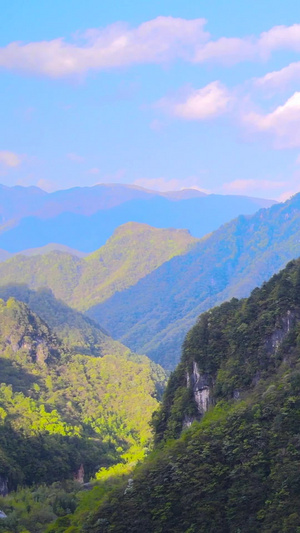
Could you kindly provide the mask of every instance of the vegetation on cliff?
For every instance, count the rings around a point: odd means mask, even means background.
[[[117,487],[96,506],[94,501],[82,521],[76,513],[65,518],[70,529],[51,526],[52,533],[60,531],[108,533],[137,533],[141,531],[157,533],[234,532],[253,533],[257,531],[277,533],[297,532],[300,527],[299,479],[300,457],[300,260],[289,263],[285,269],[260,288],[253,291],[250,298],[239,301],[235,299],[202,315],[186,338],[182,360],[170,379],[161,408],[154,417],[157,443],[155,451],[135,471],[131,479]],[[208,401],[204,405],[202,393]]]

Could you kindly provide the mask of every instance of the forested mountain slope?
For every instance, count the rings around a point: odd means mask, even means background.
[[[159,228],[173,227],[178,229],[187,228],[195,238],[217,229],[222,224],[241,214],[253,214],[262,206],[269,206],[275,203],[274,201],[230,195],[205,195],[199,191],[192,190],[163,193],[126,185],[115,184],[78,188],[55,192],[50,194],[34,189],[33,200],[36,204],[35,210],[29,201],[18,205],[18,197],[14,199],[14,188],[0,188],[0,215],[2,210],[3,223],[0,227],[0,248],[12,253],[20,252],[24,249],[42,247],[51,243],[59,243],[80,251],[90,253],[104,244],[118,226],[130,222],[144,223]],[[30,191],[17,188],[22,197],[28,195]]]
[[[81,518],[79,514],[65,518],[65,524],[72,533],[91,531],[98,533],[137,533],[144,530],[150,533],[214,532],[235,533],[239,531],[245,533],[265,532],[284,533],[298,532],[300,525],[299,474],[300,462],[300,260],[288,264],[286,268],[259,289],[255,289],[247,300],[234,299],[202,315],[186,338],[181,362],[171,377],[164,398],[163,405],[154,418],[158,445],[155,450],[135,472],[126,485],[122,484],[98,504],[91,503],[90,513]],[[68,529],[54,526],[48,530],[54,533]]]
[[[119,342],[114,340],[102,329],[100,325],[83,314],[69,307],[63,302],[55,298],[50,289],[39,289],[36,291],[29,289],[25,284],[9,284],[4,286],[0,286],[0,298],[6,300],[12,297],[28,305],[30,309],[45,321],[51,329],[64,344],[67,350],[71,353],[86,355],[92,355],[96,357],[112,354],[129,355],[130,350]]]
[[[172,368],[179,359],[181,344],[186,333],[193,324],[199,314],[213,306],[234,296],[239,297],[247,296],[253,288],[266,280],[290,260],[300,255],[300,194],[296,194],[291,200],[260,211],[251,217],[241,216],[224,226],[195,245],[190,252],[170,260],[141,280],[134,286],[114,296],[102,304],[96,306],[88,311],[89,316],[97,320],[116,338],[137,352],[144,353],[167,368]]]
[[[110,353],[99,358],[89,355],[71,354],[64,343],[62,334],[60,339],[55,335],[44,321],[25,304],[10,297],[6,303],[0,299],[0,372],[1,376],[0,397],[0,473],[1,483],[10,490],[20,485],[71,479],[75,476],[82,464],[86,480],[101,467],[108,467],[119,462],[126,464],[142,457],[152,437],[148,422],[154,409],[158,406],[157,399],[164,385],[165,377],[164,371],[145,357],[135,356],[131,353]]]
[[[140,279],[169,259],[190,249],[198,241],[185,230],[163,229],[158,229],[142,224],[128,223],[116,230],[114,234],[102,248],[83,258],[76,257],[70,254],[52,251],[48,254],[29,257],[17,255],[0,265],[0,281],[1,285],[12,283],[26,283],[30,288],[49,287],[56,296],[77,309],[84,310],[106,299],[116,292],[124,289],[136,283]]]

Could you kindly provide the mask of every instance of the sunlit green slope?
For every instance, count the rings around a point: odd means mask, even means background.
[[[162,229],[153,228],[145,224],[129,223],[118,228],[113,235],[102,248],[84,258],[80,258],[63,252],[52,252],[48,254],[29,257],[20,255],[15,256],[0,265],[0,279],[1,285],[12,283],[26,283],[31,288],[47,287],[52,289],[54,295],[79,310],[84,310],[110,297],[116,292],[126,289],[170,259],[187,251],[197,241],[186,230]]]
[[[158,405],[158,398],[165,381],[164,371],[145,357],[136,356],[130,352],[106,354],[102,357],[72,354],[63,342],[63,336],[59,339],[42,319],[25,304],[10,297],[6,302],[0,299],[0,458],[0,477],[10,490],[22,484],[29,485],[42,482],[50,483],[75,476],[82,464],[86,481],[102,467],[108,467],[120,462],[125,464],[142,458],[151,440],[149,420],[153,411]]]

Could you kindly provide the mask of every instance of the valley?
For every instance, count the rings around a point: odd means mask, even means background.
[[[12,0],[1,5],[0,75],[1,79],[0,174],[0,533],[300,533],[300,36],[299,7],[294,0],[251,2],[116,1],[22,2]]]
[[[0,522],[0,531],[21,533],[24,528],[33,533],[136,531],[205,531],[209,528],[228,531],[242,520],[245,532],[268,523],[269,515],[258,492],[251,514],[238,503],[237,491],[244,492],[239,474],[227,482],[229,468],[234,472],[241,453],[255,478],[259,479],[272,500],[276,486],[269,476],[280,452],[276,440],[272,441],[281,401],[287,405],[288,416],[294,417],[289,399],[297,384],[297,344],[300,267],[297,261],[290,262],[285,270],[276,275],[287,263],[300,255],[300,194],[287,201],[260,209],[254,214],[242,214],[201,238],[196,238],[186,229],[160,228],[139,222],[128,222],[116,228],[105,244],[95,251],[85,254],[62,244],[47,243],[41,248],[31,248],[16,254],[3,255],[0,265],[0,353],[1,380],[0,395],[0,489],[0,508],[7,517]],[[271,400],[273,412],[265,428],[264,416],[252,414],[268,408]],[[268,451],[259,458],[257,474],[254,447],[263,445]],[[292,425],[284,436],[284,446],[291,446],[294,437]],[[194,511],[184,499],[187,491],[192,501],[202,495]],[[223,439],[239,451],[232,456],[223,448]],[[256,432],[244,452],[242,442],[254,428]],[[251,476],[247,485],[247,499],[252,500]],[[213,501],[223,501],[222,512],[218,511]],[[267,432],[269,439],[260,441],[261,432]],[[229,429],[233,424],[238,428],[232,437]],[[154,494],[150,501],[146,495],[149,490]],[[180,195],[171,202],[181,202]],[[241,434],[239,424],[245,428]]]

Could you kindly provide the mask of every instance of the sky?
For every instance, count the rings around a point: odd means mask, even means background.
[[[236,0],[158,0],[105,0],[29,0],[12,0],[1,5],[0,36],[1,115],[0,138],[0,183],[7,185],[38,186],[48,191],[77,186],[90,186],[100,183],[127,183],[158,190],[175,190],[193,187],[209,193],[246,195],[283,200],[300,190],[300,5],[298,0],[258,0],[241,2]]]

